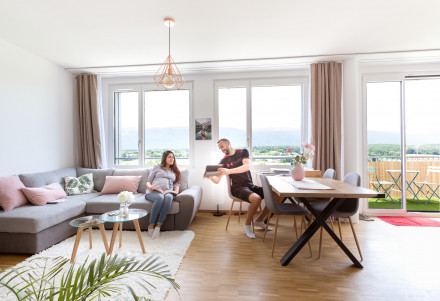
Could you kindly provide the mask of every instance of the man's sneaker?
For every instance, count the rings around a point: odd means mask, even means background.
[[[254,221],[254,225],[255,227],[259,227],[263,229],[267,228],[266,227],[266,224],[262,221]],[[267,231],[271,231],[274,230],[270,227],[268,227]]]
[[[244,227],[247,237],[252,238],[250,239],[255,239],[256,237],[254,233],[253,232],[252,226],[250,225],[246,225],[245,223]]]

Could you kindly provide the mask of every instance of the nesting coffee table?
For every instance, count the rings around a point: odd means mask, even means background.
[[[148,211],[140,209],[129,209],[127,215],[123,216],[119,215],[119,210],[111,211],[103,214],[99,217],[105,222],[109,222],[114,223],[112,235],[109,249],[108,254],[111,254],[113,250],[118,230],[118,228],[120,232],[119,241],[119,248],[122,244],[122,231],[123,223],[130,221],[133,221],[137,234],[141,247],[143,253],[146,253],[139,225],[138,219],[145,217],[148,213]]]
[[[105,248],[107,254],[109,254],[109,249],[104,227],[103,225],[106,221],[102,220],[101,216],[86,216],[84,217],[77,218],[68,223],[72,226],[77,228],[77,233],[72,253],[70,262],[72,263],[75,259],[82,233],[85,229],[89,229],[89,243],[91,249],[92,247],[92,227],[99,227]]]

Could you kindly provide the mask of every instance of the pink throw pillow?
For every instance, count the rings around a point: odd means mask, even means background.
[[[140,176],[106,176],[105,183],[100,195],[107,194],[118,194],[123,191],[128,191],[133,193],[137,193],[137,190],[142,177]]]
[[[35,205],[40,206],[44,205],[48,202],[67,197],[66,193],[59,183],[53,183],[42,187],[34,188],[22,188],[21,191],[25,194],[29,201]]]
[[[17,175],[14,175],[6,177],[0,177],[0,205],[3,209],[5,211],[13,210],[11,209],[27,204],[28,202],[24,194],[22,193],[21,188],[25,187],[23,183],[22,183]]]

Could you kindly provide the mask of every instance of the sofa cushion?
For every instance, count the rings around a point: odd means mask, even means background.
[[[23,233],[36,233],[82,214],[85,212],[86,203],[83,201],[72,199],[71,197],[67,197],[66,201],[56,204],[48,204],[44,206],[25,205],[6,212],[0,212],[0,228],[2,232]]]
[[[104,187],[99,195],[110,194],[118,194],[123,191],[128,191],[133,193],[137,193],[137,190],[139,186],[140,181],[142,177],[140,176],[107,176],[105,182]]]
[[[189,184],[188,183],[188,169],[182,169],[181,172],[181,178],[180,183],[179,192],[181,192],[188,188]]]
[[[113,169],[97,169],[81,168],[77,168],[77,175],[79,176],[84,175],[88,173],[93,173],[94,190],[98,191],[102,191],[105,182],[106,176],[111,176],[113,173]]]
[[[64,186],[64,177],[70,176],[71,177],[77,177],[76,168],[63,168],[65,169],[60,169],[52,171],[39,173],[21,174],[19,175],[21,182],[27,187],[41,187],[50,184],[54,183],[58,183]]]
[[[21,188],[22,192],[25,194],[27,199],[33,204],[38,206],[42,206],[49,202],[59,199],[66,198],[67,194],[61,186],[61,185],[57,183],[53,183],[42,187],[34,188]]]
[[[102,195],[96,198],[91,199],[87,202],[86,211],[87,215],[103,214],[103,213],[115,210],[119,210],[120,206],[120,203],[117,198],[117,194],[105,194],[107,195]],[[130,205],[129,209],[142,209],[146,210],[150,213],[153,203],[146,200],[144,194],[139,194],[135,194],[135,198],[134,202]],[[179,203],[174,201],[170,209],[169,214],[175,214],[179,213]]]
[[[28,201],[23,193],[20,189],[25,187],[23,183],[22,183],[17,175],[14,175],[6,177],[0,177],[0,207],[2,207],[4,211],[8,211],[20,206],[24,205],[28,203]]]
[[[94,192],[93,187],[94,189],[93,175],[92,173],[88,173],[77,177],[65,177],[65,189],[67,194],[70,195],[85,194]]]
[[[113,176],[140,176],[142,177],[140,181],[139,186],[137,191],[140,193],[146,193],[146,182],[148,178],[151,171],[151,168],[148,168],[144,169],[114,169]]]

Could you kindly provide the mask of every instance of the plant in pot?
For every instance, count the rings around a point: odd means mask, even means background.
[[[87,259],[83,264],[79,265],[74,263],[67,270],[63,272],[64,267],[69,263],[69,259],[63,257],[49,258],[37,258],[29,261],[29,265],[25,265],[7,270],[0,276],[0,285],[5,287],[20,301],[34,300],[83,301],[96,299],[100,301],[102,297],[115,296],[111,299],[136,300],[151,300],[143,296],[137,296],[131,285],[136,283],[149,294],[151,288],[156,288],[149,280],[151,276],[169,282],[177,292],[180,287],[172,277],[167,265],[157,256],[151,256],[146,259],[134,256],[118,255],[107,256],[104,252],[100,257],[91,260]],[[128,294],[123,297],[121,293],[127,290]],[[56,276],[60,274],[61,278]]]

